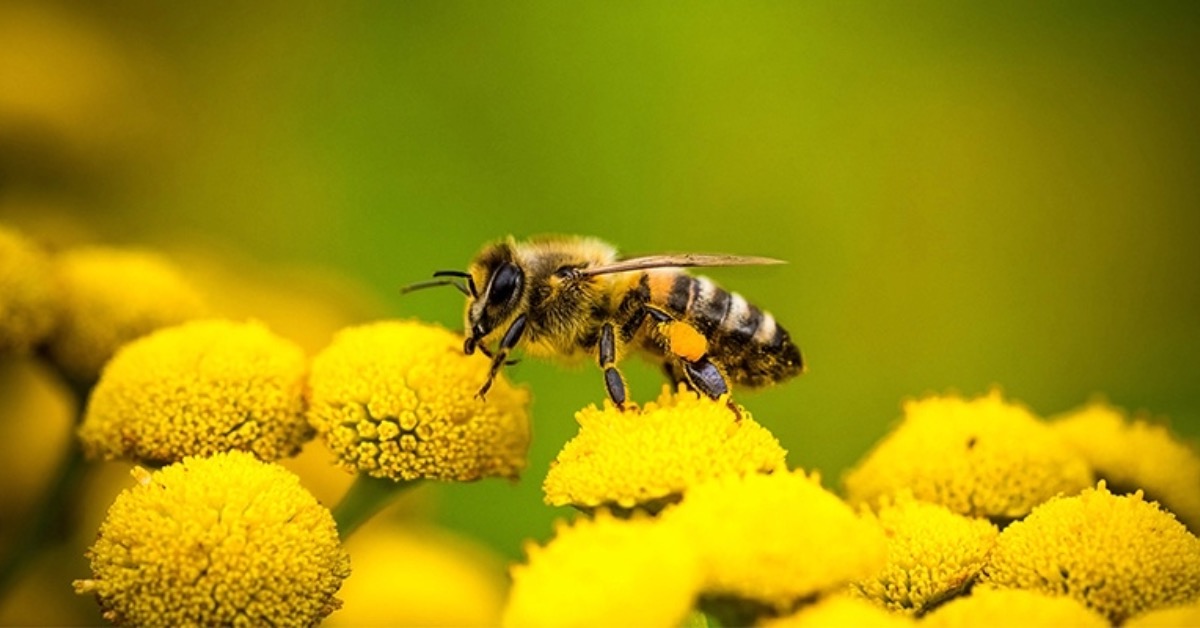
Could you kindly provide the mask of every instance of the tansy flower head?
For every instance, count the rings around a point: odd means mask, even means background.
[[[724,402],[703,398],[691,392],[672,393],[665,388],[657,403],[651,402],[639,410],[621,411],[607,402],[602,410],[593,405],[575,414],[581,430],[562,450],[552,465],[544,483],[545,501],[556,506],[569,504],[588,509],[600,506],[613,506],[619,509],[641,508],[654,511],[676,500],[689,487],[714,477],[772,472],[786,469],[786,452],[772,434],[760,425],[743,409],[740,418]]]
[[[971,595],[953,600],[929,613],[920,623],[935,628],[974,628],[980,626],[1018,626],[1038,628],[1110,628],[1109,622],[1102,616],[1070,598],[1056,597],[1032,591],[986,587],[976,587]]]
[[[1144,501],[1140,491],[1130,496],[1114,496],[1103,483],[1074,497],[1059,497],[1038,507],[1026,518],[1009,526],[1001,533],[981,580],[1002,587],[1020,588],[1073,597],[1118,623],[1139,613],[1158,608],[1195,601],[1200,594],[1200,541],[1172,516],[1153,503]]]
[[[845,487],[850,503],[875,502],[881,497],[908,489],[919,500],[941,504],[962,515],[1010,519],[1022,517],[1036,505],[1060,493],[1074,494],[1092,484],[1089,466],[1048,427],[1022,406],[1005,402],[997,391],[970,401],[955,396],[930,398],[905,403],[903,421],[845,477]]]
[[[726,476],[689,488],[682,502],[664,512],[664,523],[680,527],[700,554],[705,580],[704,593],[713,598],[733,598],[762,605],[776,613],[789,612],[799,600],[871,576],[885,565],[887,544],[880,527],[859,517],[849,506],[801,471],[781,471],[768,475]]]
[[[417,322],[385,321],[346,329],[338,333],[331,344],[314,358],[311,370],[309,419],[345,469],[398,480],[429,479],[471,481],[490,476],[516,477],[525,465],[530,433],[527,411],[529,395],[525,389],[514,387],[499,375],[484,400],[475,396],[488,375],[490,363],[486,356],[462,354],[462,338],[442,328]]]
[[[543,547],[527,545],[528,563],[512,567],[513,586],[503,616],[503,625],[517,627],[560,626],[678,626],[693,604],[699,584],[697,557],[687,538],[656,520],[641,516],[620,520],[601,510],[594,519],[580,518],[571,526],[560,523],[555,538]]]
[[[943,506],[917,501],[901,494],[895,501],[887,500],[876,514],[869,517],[877,520],[887,536],[888,557],[886,567],[879,573],[854,583],[853,591],[891,610],[909,614],[918,614],[960,592],[970,584],[981,570],[998,534],[996,527],[986,520],[969,518],[952,512]]]
[[[1131,618],[1122,625],[1123,628],[1194,628],[1200,625],[1200,601],[1189,604],[1151,611]]]
[[[121,493],[114,502],[89,553],[94,579],[75,581],[76,592],[95,594],[107,619],[116,623],[143,626],[218,625],[313,625],[339,606],[334,595],[349,572],[348,557],[341,548],[332,515],[298,484],[296,476],[276,465],[262,462],[245,452],[228,452],[205,458],[194,457],[152,473],[135,468],[138,485]]]
[[[1128,420],[1122,411],[1104,403],[1093,403],[1058,418],[1051,423],[1052,428],[1088,461],[1098,476],[1106,480],[1107,485],[1119,492],[1132,492],[1139,489],[1171,511],[1194,532],[1200,532],[1200,457],[1193,447],[1173,436],[1165,426],[1153,424],[1141,419]]]
[[[918,624],[906,615],[890,613],[869,602],[859,598],[836,594],[824,597],[812,604],[802,607],[798,612],[784,617],[768,619],[760,624],[761,628],[913,628]]]
[[[109,459],[123,457],[155,464],[174,462],[191,455],[207,455],[232,449],[249,450],[265,461],[294,455],[313,432],[305,421],[303,396],[306,359],[299,347],[277,336],[258,323],[238,323],[221,320],[203,320],[163,329],[125,345],[106,366],[91,396],[79,433],[88,456]]]
[[[155,329],[177,324],[201,315],[204,307],[200,297],[170,263],[154,254],[105,248],[83,248],[62,254],[57,261],[57,273],[63,289],[63,317],[50,342],[51,355],[64,371],[78,381],[91,383],[96,379],[102,366],[120,346]]]
[[[37,246],[19,233],[0,226],[0,353],[15,352],[25,352],[37,345],[50,334],[57,320],[60,306],[60,296],[50,260]]]

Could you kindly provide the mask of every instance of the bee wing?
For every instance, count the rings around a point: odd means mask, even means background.
[[[711,266],[771,265],[787,263],[785,261],[766,257],[713,254],[663,254],[619,260],[610,264],[579,269],[579,275],[592,276],[655,268]]]

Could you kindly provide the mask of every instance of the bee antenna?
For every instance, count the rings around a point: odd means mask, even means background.
[[[444,279],[440,280],[433,280],[418,282],[400,287],[400,294],[406,294],[418,290],[434,287],[449,285],[453,286],[465,295],[471,296],[467,288],[460,282],[450,279]]]
[[[432,277],[454,277],[466,279],[466,287],[460,282],[448,280],[421,282],[420,284],[414,284],[414,286],[425,287],[430,287],[440,285],[453,285],[461,292],[465,295],[477,298],[478,294],[473,278],[471,274],[463,271],[451,270],[440,270],[433,273]],[[412,289],[419,289],[415,287]]]

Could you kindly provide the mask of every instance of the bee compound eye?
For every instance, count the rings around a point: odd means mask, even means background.
[[[508,302],[517,292],[523,280],[523,273],[518,267],[510,263],[505,263],[499,267],[493,276],[488,294],[488,303],[494,305],[501,305]]]

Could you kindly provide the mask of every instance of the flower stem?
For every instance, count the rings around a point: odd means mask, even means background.
[[[375,478],[363,473],[359,473],[347,491],[332,511],[340,535],[343,540],[349,537],[357,528],[386,507],[397,497],[407,490],[418,485],[420,481],[398,481],[385,478]]]

